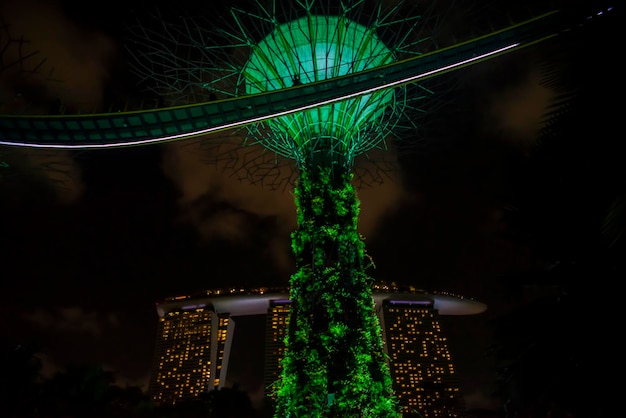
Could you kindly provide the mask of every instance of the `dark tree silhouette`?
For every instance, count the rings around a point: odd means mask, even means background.
[[[0,345],[0,413],[9,418],[35,417],[37,410],[36,406],[39,395],[39,387],[42,367],[41,362],[37,356],[40,348],[35,344],[28,345],[14,344],[2,341]]]
[[[508,401],[509,414],[533,413],[548,416],[569,413],[576,417],[618,416],[618,400],[608,384],[615,361],[620,362],[619,356],[610,354],[619,346],[617,340],[618,330],[609,323],[618,316],[619,301],[614,286],[624,277],[623,244],[614,239],[606,240],[606,220],[615,204],[626,189],[621,141],[618,137],[620,116],[610,97],[614,94],[614,84],[620,80],[611,43],[623,21],[620,15],[615,14],[571,34],[571,48],[560,47],[547,52],[551,63],[558,56],[560,65],[547,69],[545,80],[560,93],[547,117],[540,143],[521,164],[520,174],[515,189],[517,196],[509,221],[537,252],[536,270],[505,277],[513,299],[522,300],[532,294],[533,302],[510,312],[496,322],[497,343],[491,352],[501,365],[497,391]],[[595,45],[582,56],[578,47],[582,42]],[[611,238],[619,236],[618,228],[610,233]]]
[[[149,398],[139,387],[132,386],[122,387],[115,384],[115,372],[105,371],[101,366],[87,365],[70,365],[66,369],[43,381],[39,404],[39,411],[41,416],[49,417],[100,418],[148,418],[154,416],[156,410]]]
[[[260,412],[255,410],[247,393],[239,388],[237,384],[232,387],[225,387],[208,392],[203,394],[197,398],[185,400],[171,405],[168,404],[159,406],[154,409],[151,416],[157,417],[180,418],[260,418]]]
[[[207,393],[205,399],[209,407],[209,414],[208,418],[252,418],[257,417],[257,413],[253,407],[250,399],[247,393],[241,390],[237,384],[230,387],[226,387]]]
[[[86,365],[70,365],[63,372],[58,372],[49,379],[43,382],[43,408],[50,416],[101,417],[108,416],[111,387],[113,387],[114,373],[105,371],[101,367]]]

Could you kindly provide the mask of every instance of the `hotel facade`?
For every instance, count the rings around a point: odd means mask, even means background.
[[[201,393],[224,387],[230,359],[230,351],[235,333],[237,316],[265,315],[264,380],[267,398],[271,400],[270,386],[279,377],[289,316],[290,301],[287,288],[258,288],[254,289],[230,289],[210,290],[200,295],[171,297],[156,304],[159,320],[154,360],[149,389],[152,399],[158,404],[170,404],[199,397]],[[399,288],[394,285],[377,284],[372,288],[375,307],[382,331],[385,350],[388,356],[394,391],[405,417],[463,417],[464,405],[447,339],[440,323],[440,315],[471,315],[483,312],[487,306],[479,302],[453,295],[428,292],[411,287]]]

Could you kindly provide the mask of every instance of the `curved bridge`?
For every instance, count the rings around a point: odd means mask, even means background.
[[[430,53],[370,70],[322,81],[265,93],[238,97],[217,101],[169,108],[102,114],[41,116],[25,115],[0,115],[0,145],[48,148],[102,148],[149,144],[195,137],[246,125],[381,90],[416,82],[471,65],[526,47],[559,35],[582,23],[585,16],[571,16],[559,11],[554,11],[472,40]]]

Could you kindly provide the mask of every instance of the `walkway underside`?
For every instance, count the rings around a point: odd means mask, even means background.
[[[568,22],[557,10],[482,37],[427,54],[389,65],[345,76],[270,92],[172,108],[101,114],[40,116],[26,115],[0,115],[0,145],[52,148],[102,148],[145,144],[177,140],[204,135],[250,124],[376,91],[413,83],[490,59],[559,35],[578,22]]]

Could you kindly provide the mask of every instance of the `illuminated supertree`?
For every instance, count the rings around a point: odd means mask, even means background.
[[[374,148],[384,148],[387,136],[398,133],[400,122],[410,123],[419,102],[433,93],[419,85],[378,91],[334,103],[318,105],[310,109],[247,126],[246,144],[259,144],[281,156],[294,160],[299,174],[295,190],[297,229],[291,236],[298,271],[290,279],[291,310],[281,377],[275,386],[276,417],[394,417],[399,415],[371,292],[372,279],[365,271],[371,263],[357,229],[359,202],[352,183],[355,158]],[[229,29],[220,28],[221,43],[201,29],[207,25],[185,20],[183,25],[171,25],[158,18],[159,27],[140,26],[135,29],[145,53],[136,55],[134,71],[159,95],[167,97],[173,105],[183,101],[259,94],[342,77],[391,64],[403,58],[432,50],[435,46],[432,38],[420,37],[416,28],[433,34],[424,16],[402,17],[405,4],[399,3],[387,8],[379,1],[371,8],[363,1],[330,2],[309,0],[281,7],[276,0],[264,5],[258,3],[256,13],[231,8],[234,25]],[[206,45],[206,37],[214,42]]]
[[[97,148],[145,144],[196,137],[241,126],[246,130],[245,144],[258,144],[295,163],[298,174],[295,190],[297,228],[291,239],[298,270],[290,277],[291,310],[281,377],[275,386],[276,417],[399,417],[371,292],[372,280],[365,271],[372,263],[366,253],[363,239],[358,232],[359,202],[352,183],[355,159],[375,148],[385,149],[388,136],[400,136],[404,128],[415,129],[414,116],[422,113],[434,94],[421,81],[556,36],[563,28],[555,11],[466,42],[441,49],[432,38],[440,21],[432,9],[420,15],[402,3],[387,6],[383,0],[364,1],[305,0],[289,2],[256,3],[256,13],[230,8],[231,28],[218,14],[204,24],[183,17],[174,25],[157,16],[156,26],[136,25],[134,71],[170,108],[103,114],[54,117],[0,116],[0,144],[68,148]]]

